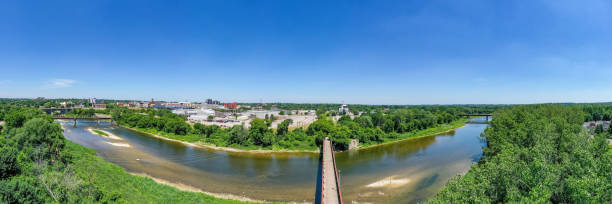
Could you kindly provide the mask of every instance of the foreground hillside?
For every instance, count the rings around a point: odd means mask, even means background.
[[[583,112],[579,108],[565,107],[558,105],[539,105],[515,107],[499,112],[495,115],[490,127],[485,130],[487,146],[484,150],[484,158],[472,167],[464,176],[453,179],[446,186],[430,203],[484,203],[507,202],[530,203],[612,203],[612,156],[608,153],[609,148],[605,138],[607,133],[596,135],[592,135],[581,126],[585,117]]]

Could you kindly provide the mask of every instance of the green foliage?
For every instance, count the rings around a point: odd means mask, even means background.
[[[10,112],[10,113],[6,115],[5,120],[8,128],[17,128],[22,127],[26,120],[26,116],[21,112]]]
[[[556,105],[539,105],[535,106],[521,106],[501,111],[495,114],[493,119],[484,134],[487,144],[484,150],[484,157],[463,176],[452,179],[446,186],[430,203],[484,203],[499,202],[522,203],[608,203],[612,202],[612,156],[608,154],[609,148],[603,135],[596,135],[592,136],[581,126],[585,116],[579,108]]]
[[[268,126],[264,120],[255,118],[257,119],[253,119],[250,123],[250,127],[248,131],[249,138],[251,138],[252,139],[254,144],[257,145],[261,145],[266,146],[264,142],[264,136],[268,130]]]
[[[289,126],[293,123],[293,120],[291,119],[287,119],[285,120],[279,124],[278,123],[277,130],[277,135],[282,136],[286,135],[289,130]]]
[[[17,160],[18,152],[19,154],[18,149],[9,146],[5,146],[0,149],[0,179],[5,179],[15,175],[19,173],[20,172],[20,168]]]
[[[596,134],[600,134],[604,132],[603,127],[604,126],[600,124],[596,126],[594,132]]]
[[[64,139],[61,128],[59,124],[50,122],[41,118],[35,118],[26,122],[22,128],[19,128],[14,136],[10,135],[8,136],[14,138],[20,149],[32,147],[37,149],[32,156],[55,161],[61,159],[61,153],[64,147]]]

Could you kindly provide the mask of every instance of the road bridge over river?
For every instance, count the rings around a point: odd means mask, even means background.
[[[339,180],[337,168],[336,167],[332,141],[328,137],[323,141],[322,150],[322,157],[321,162],[322,162],[320,182],[321,186],[320,199],[320,204],[343,204]]]

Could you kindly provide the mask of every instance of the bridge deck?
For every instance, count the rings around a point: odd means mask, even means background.
[[[331,142],[328,138],[323,143],[323,154],[322,161],[323,159],[322,174],[322,203],[327,204],[335,204],[342,203],[342,200],[339,185],[337,171],[335,163],[335,159],[333,153]]]

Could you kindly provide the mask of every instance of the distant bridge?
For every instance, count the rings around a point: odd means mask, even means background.
[[[55,112],[59,112],[60,114],[64,114],[72,111],[73,110],[75,109],[73,108],[40,108],[40,110],[42,110],[46,112],[47,114],[51,114]]]
[[[319,194],[321,199],[316,203],[325,204],[341,204],[343,203],[339,180],[332,143],[330,139],[326,138],[323,142],[322,149],[322,156],[321,163],[322,161],[320,186],[321,186]]]
[[[74,127],[76,127],[78,118],[79,119],[86,120],[96,120],[97,124],[97,126],[100,126],[100,121],[103,120],[110,120],[112,124],[113,120],[112,117],[108,115],[100,114],[96,114],[92,116],[86,116],[72,115],[68,115],[60,114],[58,115],[53,115],[54,120],[55,119],[58,119],[73,120]]]
[[[475,117],[486,117],[486,120],[484,121],[488,121],[489,117],[492,117],[492,114],[457,114],[457,116],[462,117],[468,117],[466,118]]]

